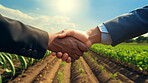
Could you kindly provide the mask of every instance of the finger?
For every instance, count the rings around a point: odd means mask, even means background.
[[[68,54],[66,53],[64,53],[62,57],[62,61],[66,61],[68,58]]]
[[[60,34],[58,34],[58,37],[61,38],[66,37],[67,29],[63,30],[62,30]]]
[[[56,52],[54,52],[50,53],[54,56],[56,56]]]
[[[83,54],[83,53],[78,47],[78,51],[77,49],[76,53],[78,56],[82,56]]]
[[[82,42],[78,42],[78,46],[81,51],[85,52],[89,51],[88,50],[87,46],[83,43]]]
[[[66,61],[68,63],[72,62],[71,61],[71,58],[69,56]]]
[[[62,33],[57,36],[57,37],[62,38],[68,36],[73,36],[74,31],[72,30],[66,30],[68,29],[64,30],[63,29]]]
[[[61,33],[60,35],[59,33],[57,37],[61,38],[66,37],[66,33]]]
[[[79,56],[75,54],[69,56],[73,59],[79,59],[80,56]]]
[[[57,54],[57,58],[61,58],[63,54],[61,53],[63,52],[58,52]]]

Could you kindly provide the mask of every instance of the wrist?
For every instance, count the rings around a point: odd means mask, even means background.
[[[48,33],[49,37],[48,46],[49,46],[53,38],[52,37],[52,33]],[[49,49],[49,48],[48,47],[48,49]]]
[[[87,31],[86,32],[87,36],[88,34],[88,42],[90,45],[90,46],[96,43],[100,43],[101,41],[101,33],[98,27],[96,27],[91,29]]]

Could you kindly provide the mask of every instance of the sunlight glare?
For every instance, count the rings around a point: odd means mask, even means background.
[[[60,11],[66,13],[67,13],[77,10],[78,6],[78,4],[79,4],[77,0],[56,0],[56,6],[59,12]]]

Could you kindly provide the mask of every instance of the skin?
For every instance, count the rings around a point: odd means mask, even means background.
[[[59,38],[64,38],[68,36],[71,36],[79,40],[84,43],[85,43],[85,44],[88,48],[92,46],[93,44],[101,42],[101,33],[98,27],[95,27],[91,29],[84,32],[75,30],[64,30],[59,34],[58,35]],[[65,55],[65,53],[57,52],[59,53],[55,52],[51,52],[54,53],[51,55],[56,56],[58,57],[63,55],[64,56],[60,58],[64,61],[65,61],[65,60],[70,58],[72,57],[67,57],[69,56]]]
[[[58,33],[53,34],[49,33],[49,37],[48,50],[53,51],[52,55],[56,55],[56,53],[57,53],[57,58],[62,58],[62,60],[68,62],[66,63],[73,62],[78,59],[79,59],[79,57],[83,55],[83,52],[87,52],[88,50],[87,46],[83,43],[76,39],[77,38],[71,37],[59,38],[57,37],[60,32]],[[55,53],[53,52],[57,52]]]

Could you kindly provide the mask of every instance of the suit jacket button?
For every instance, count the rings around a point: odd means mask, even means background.
[[[32,49],[29,49],[27,52],[28,55],[31,55],[32,53]]]
[[[33,56],[37,56],[37,52],[38,53],[35,49],[32,54]]]
[[[20,48],[20,53],[25,53],[26,51],[25,47],[24,49],[23,47],[21,50]]]

